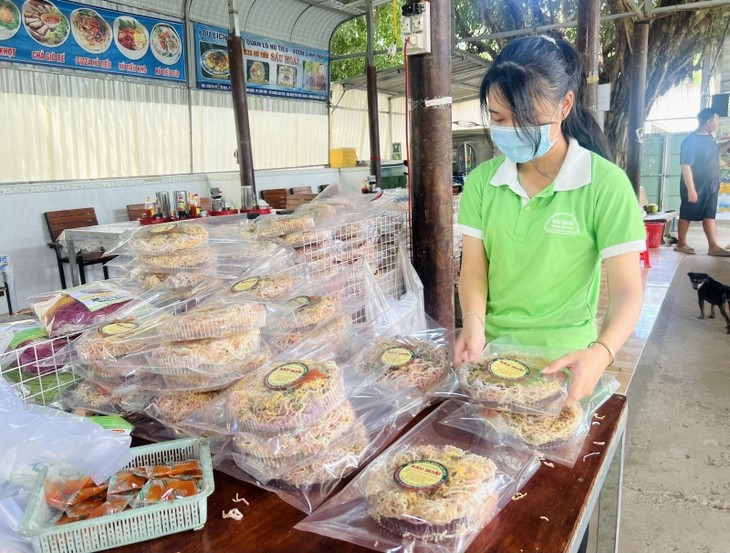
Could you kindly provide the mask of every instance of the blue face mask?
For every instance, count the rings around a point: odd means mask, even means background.
[[[506,127],[494,126],[490,127],[491,135],[492,139],[499,149],[509,159],[517,163],[525,163],[542,156],[546,154],[555,143],[557,139],[550,141],[550,131],[551,123],[539,126],[540,142],[536,153],[534,149],[533,143],[526,143],[524,138],[517,134],[517,129],[514,127]]]

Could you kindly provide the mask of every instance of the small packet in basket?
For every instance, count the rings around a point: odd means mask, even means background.
[[[464,394],[471,400],[493,409],[534,414],[559,415],[567,396],[569,384],[569,373],[565,371],[552,375],[543,375],[541,370],[560,354],[549,348],[491,342],[486,346],[479,360],[462,363],[455,371]]]

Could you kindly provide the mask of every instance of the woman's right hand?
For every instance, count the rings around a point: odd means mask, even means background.
[[[463,328],[456,340],[454,348],[453,363],[455,368],[468,361],[474,361],[479,359],[486,344],[486,340],[484,328],[481,323],[473,317],[463,320]]]

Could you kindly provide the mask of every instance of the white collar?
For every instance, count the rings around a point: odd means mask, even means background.
[[[576,140],[571,137],[565,159],[553,182],[553,191],[567,191],[577,189],[590,183],[592,179],[592,161],[590,151],[580,146]],[[516,163],[506,157],[489,182],[494,186],[508,185],[510,189],[520,196],[527,197],[526,193],[519,182]]]

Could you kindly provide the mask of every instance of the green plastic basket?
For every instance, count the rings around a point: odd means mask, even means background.
[[[18,532],[30,539],[36,553],[84,553],[104,550],[187,530],[200,528],[205,524],[207,516],[207,497],[214,491],[214,481],[209,447],[205,441],[195,438],[191,438],[132,448],[135,458],[126,466],[131,467],[137,466],[167,464],[187,460],[199,460],[203,471],[201,492],[194,496],[155,504],[89,520],[53,526],[52,521],[59,511],[47,505],[43,492],[45,478],[49,470],[48,466],[42,469],[37,478]],[[76,476],[84,476],[77,472]]]

